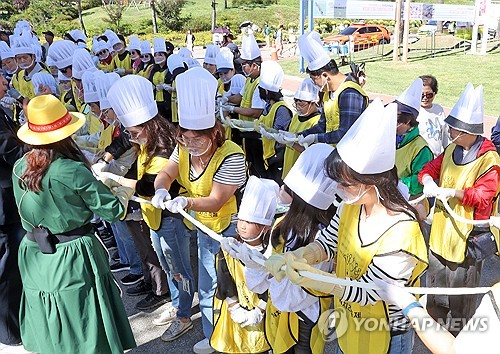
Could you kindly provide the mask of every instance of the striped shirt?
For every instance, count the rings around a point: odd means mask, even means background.
[[[246,180],[246,168],[244,156],[243,154],[233,154],[226,157],[223,161],[213,177],[213,181],[221,184],[236,185],[240,187],[245,184]],[[169,159],[178,164],[179,162],[179,149],[178,144]],[[197,178],[200,174],[196,172],[192,165],[190,167],[190,179],[193,180]]]
[[[407,285],[417,261],[413,256],[403,252],[399,252],[391,254],[379,256],[375,255],[368,267],[367,270],[358,280],[360,282],[373,284],[373,279],[377,278],[389,283],[403,286]],[[324,248],[329,260],[333,259],[337,253],[338,239],[338,232],[341,212],[343,204],[341,204],[336,213],[327,227],[319,232],[316,241]],[[372,305],[381,300],[379,296],[375,290],[346,286],[340,301],[355,302],[363,306],[370,304]],[[389,304],[388,308],[389,312],[389,324],[392,332],[405,331],[409,329],[411,325],[407,318],[402,314],[402,310],[396,306]]]

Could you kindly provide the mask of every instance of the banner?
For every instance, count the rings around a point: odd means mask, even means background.
[[[361,19],[376,19],[395,20],[395,12],[396,4],[393,2],[365,1],[349,1],[347,4],[346,14],[346,18]]]

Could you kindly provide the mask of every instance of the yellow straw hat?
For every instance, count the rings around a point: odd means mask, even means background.
[[[53,95],[41,95],[30,100],[27,107],[28,122],[22,126],[18,131],[18,137],[24,142],[31,145],[44,145],[54,143],[62,140],[70,136],[83,126],[86,120],[85,115],[78,113],[69,113],[62,102]]]

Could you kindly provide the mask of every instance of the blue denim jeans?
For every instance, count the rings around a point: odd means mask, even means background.
[[[178,309],[177,316],[181,318],[189,318],[191,314],[191,310],[194,293],[193,285],[194,277],[190,262],[190,232],[184,224],[182,219],[171,217],[164,217],[162,221],[160,229],[156,231],[150,230],[152,243],[161,265],[167,275],[173,307]]]
[[[391,337],[388,354],[411,354],[413,349],[414,341],[414,330],[410,329],[405,333]],[[335,354],[344,354],[338,345],[337,345],[335,350]]]
[[[213,331],[213,299],[217,285],[217,279],[215,262],[215,258],[220,249],[220,243],[214,240],[204,233],[198,230],[197,234],[198,238],[198,267],[199,271],[198,276],[198,288],[199,304],[202,320],[203,331],[206,338],[210,339]],[[224,237],[236,237],[236,225],[230,223],[230,226],[222,233]]]
[[[135,275],[139,275],[143,274],[142,269],[142,262],[140,257],[137,251],[135,244],[128,228],[125,221],[118,221],[111,224],[112,229],[114,234],[117,245],[119,257],[122,264],[130,264],[130,273]]]

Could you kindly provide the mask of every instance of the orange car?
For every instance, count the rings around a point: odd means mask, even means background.
[[[381,25],[367,24],[352,24],[338,34],[334,34],[324,38],[324,44],[332,44],[332,42],[337,42],[342,45],[349,41],[350,36],[354,36],[354,50],[359,50],[380,44],[386,44],[390,43],[390,35],[386,27]]]

